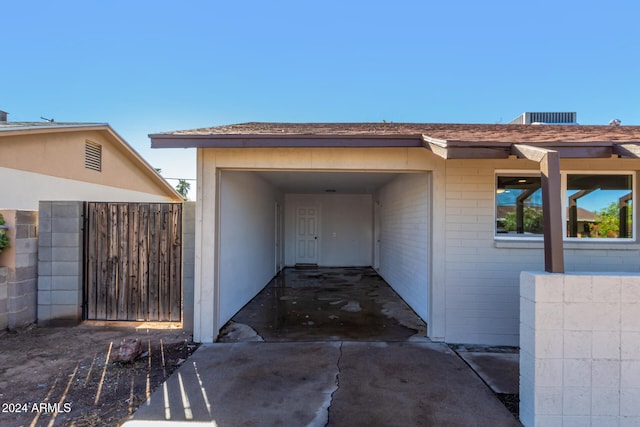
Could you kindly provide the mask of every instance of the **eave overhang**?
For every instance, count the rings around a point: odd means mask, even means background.
[[[163,133],[149,135],[152,148],[316,148],[364,148],[387,147],[423,147],[444,159],[505,159],[511,156],[525,158],[517,147],[521,144],[557,151],[560,158],[608,158],[615,156],[630,158],[640,158],[640,142],[590,141],[556,141],[550,142],[528,141],[494,141],[441,139],[426,135],[355,135],[345,134],[341,135],[295,134],[278,135],[274,134],[188,134]]]
[[[201,135],[150,134],[151,148],[269,148],[292,147],[331,147],[335,148],[346,147],[421,147],[422,143],[419,136],[389,136],[321,135]]]
[[[619,143],[604,141],[598,142],[529,142],[525,143],[496,141],[492,142],[484,142],[449,140],[442,140],[423,135],[423,146],[443,159],[504,159],[514,156],[521,158],[529,158],[521,152],[523,146],[539,148],[556,151],[560,158],[609,158],[614,155],[627,158],[640,158],[640,143]]]

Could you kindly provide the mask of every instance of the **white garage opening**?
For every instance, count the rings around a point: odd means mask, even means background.
[[[218,254],[219,324],[223,325],[264,287],[282,268],[308,264],[324,267],[373,266],[379,274],[412,308],[426,322],[428,317],[430,238],[430,173],[264,171],[224,170],[220,172],[218,222]]]

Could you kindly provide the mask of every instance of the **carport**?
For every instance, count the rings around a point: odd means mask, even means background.
[[[151,135],[152,147],[198,147],[198,156],[194,325],[194,339],[201,342],[213,342],[223,325],[261,290],[284,267],[308,264],[324,267],[373,267],[381,276],[429,326],[430,338],[442,337],[442,323],[432,321],[443,313],[443,293],[430,285],[439,274],[431,268],[442,252],[433,250],[432,242],[442,231],[441,218],[433,218],[432,205],[443,197],[443,191],[434,191],[440,181],[433,177],[443,173],[444,160],[431,155],[416,136],[402,137],[395,133],[388,135],[303,135],[295,129],[283,128],[284,135],[264,124],[245,124],[250,127],[234,135],[225,127]],[[256,127],[267,126],[264,134]]]
[[[429,173],[400,173],[361,171],[357,172],[268,170],[235,170],[225,169],[220,171],[219,221],[218,248],[219,325],[223,325],[285,267],[312,265],[324,267],[373,267],[412,307],[423,319],[427,319],[428,274]],[[426,262],[411,262],[414,254]],[[410,256],[404,256],[405,250],[415,252]]]

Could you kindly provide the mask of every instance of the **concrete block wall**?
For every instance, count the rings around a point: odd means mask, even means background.
[[[4,329],[7,328],[9,324],[8,319],[8,285],[7,281],[8,277],[8,267],[0,267],[0,329]]]
[[[37,266],[38,238],[38,231],[37,227],[38,213],[34,211],[8,210],[2,210],[2,214],[8,227],[7,234],[10,239],[10,247],[5,249],[0,257],[0,266],[6,267],[4,274],[0,271],[0,328],[14,329],[26,326],[36,321]]]
[[[479,343],[497,345],[518,345],[519,305],[519,275],[522,270],[540,270],[544,268],[542,248],[530,248],[523,246],[504,248],[496,247],[495,230],[495,170],[506,168],[510,163],[467,160],[447,161],[446,178],[446,240],[443,244],[446,257],[446,340],[450,342]],[[512,168],[518,163],[511,163]]]
[[[38,282],[38,322],[44,324],[74,324],[82,321],[83,261],[83,202],[67,201],[54,202],[50,201],[42,201],[39,205],[40,216],[39,221]]]
[[[521,271],[538,271],[544,269],[543,240],[507,239],[495,236],[495,181],[496,171],[524,172],[539,173],[538,165],[524,160],[510,159],[493,161],[483,160],[448,160],[446,165],[445,238],[443,243],[434,242],[434,247],[441,245],[446,255],[446,342],[477,343],[499,345],[518,345],[519,323],[519,283]],[[564,241],[565,271],[570,272],[590,271],[597,272],[640,272],[640,248],[634,243],[595,241],[580,241]],[[563,160],[561,166],[563,171],[580,170],[620,170],[620,164],[606,159],[590,162]]]
[[[380,251],[378,272],[405,301],[412,307],[415,312],[425,320],[428,318],[428,295],[429,235],[430,213],[429,206],[430,186],[428,174],[403,174],[380,189],[374,196],[375,208],[379,215],[379,227]]]
[[[183,316],[183,329],[193,331],[194,301],[194,278],[195,256],[195,222],[196,202],[187,202],[183,204]]]
[[[611,273],[555,274],[522,272],[520,280],[520,417],[524,426],[592,425],[597,426],[638,426],[640,422],[640,275],[631,273]]]

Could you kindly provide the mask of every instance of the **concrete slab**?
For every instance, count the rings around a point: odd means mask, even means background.
[[[495,393],[504,394],[519,394],[519,353],[474,352],[458,351],[458,353],[487,384]]]
[[[426,341],[426,324],[415,313],[372,268],[349,267],[339,268],[316,267],[312,268],[286,268],[232,318],[233,322],[250,326],[267,342],[308,341],[405,341],[409,339]],[[235,341],[233,337],[229,340],[224,330],[219,341]]]
[[[256,342],[222,343],[201,346],[171,378],[144,403],[125,425],[129,427],[162,423],[170,420],[172,427],[186,422],[205,423],[215,426],[257,425],[264,426],[339,426],[380,425],[519,426],[517,421],[478,377],[453,351],[443,344],[415,342],[334,342]]]

